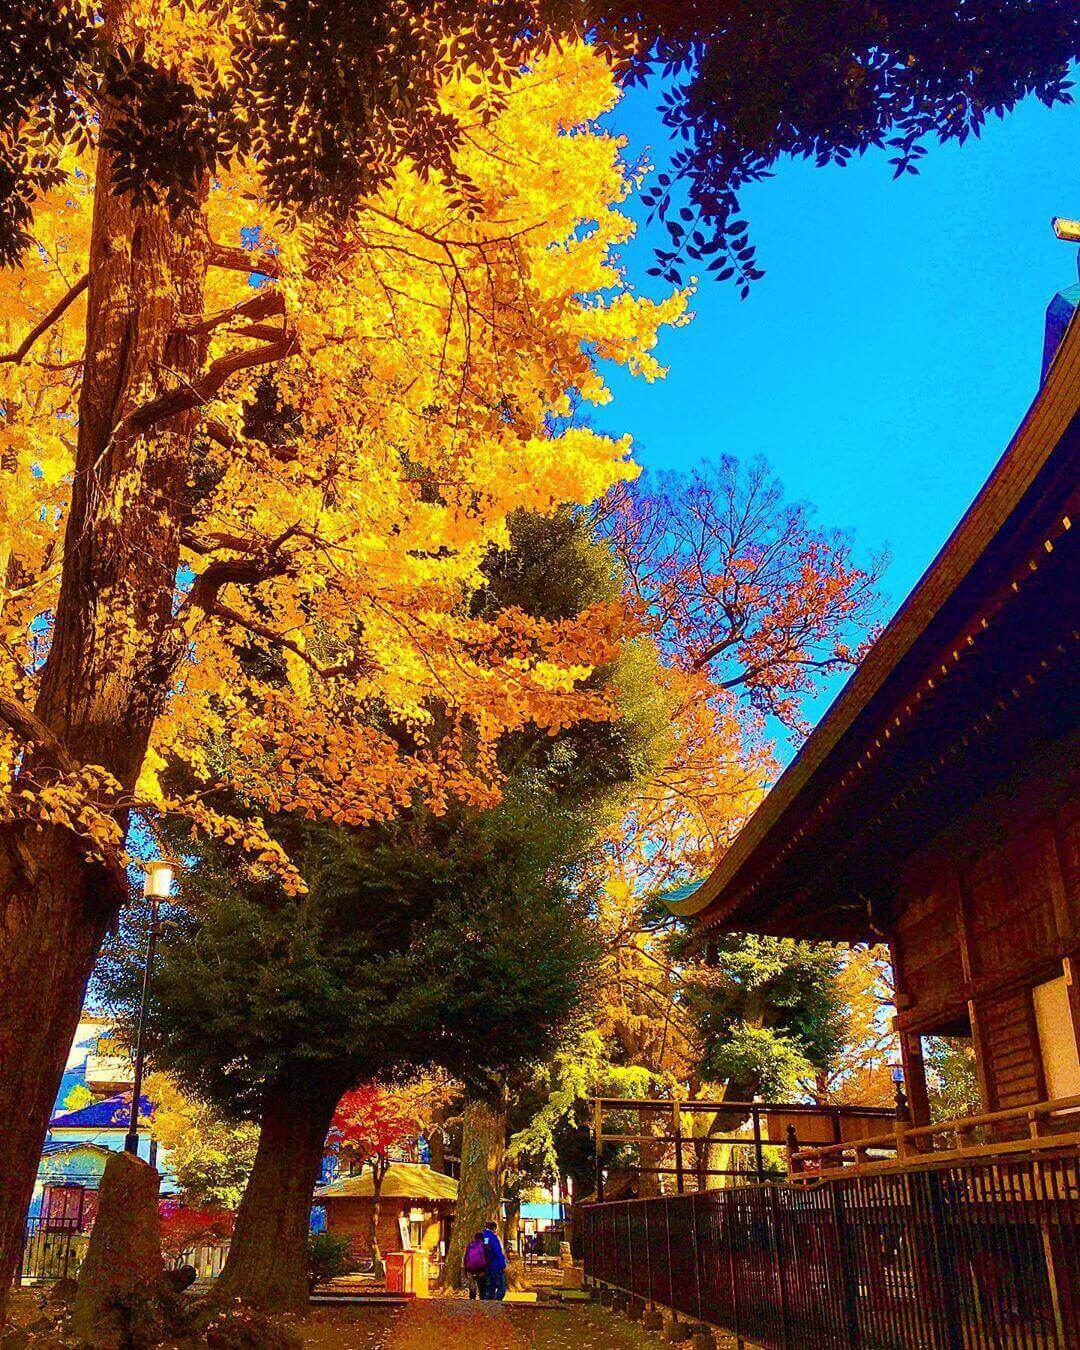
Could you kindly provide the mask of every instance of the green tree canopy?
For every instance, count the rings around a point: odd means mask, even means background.
[[[798,1081],[814,1067],[828,1064],[840,1045],[846,1027],[839,977],[842,956],[833,946],[751,935],[724,935],[717,944],[713,963],[693,963],[684,968],[681,995],[699,1051],[699,1078],[728,1086],[730,1097],[746,1101],[756,1093],[775,1098],[789,1096]],[[671,945],[676,954],[682,947],[678,938]]]
[[[244,1208],[259,1194],[260,1231],[271,1233],[281,1153],[290,1151],[296,1120],[320,1103],[300,1142],[310,1162],[341,1092],[358,1082],[438,1065],[459,1078],[474,1099],[498,1097],[509,1075],[551,1055],[587,993],[597,952],[587,863],[591,846],[663,740],[667,711],[654,694],[651,647],[630,643],[614,666],[594,673],[595,688],[613,698],[612,720],[577,723],[553,735],[525,732],[505,737],[498,747],[505,783],[502,799],[486,811],[453,804],[441,815],[417,804],[391,821],[362,830],[313,823],[286,814],[266,821],[268,831],[298,864],[309,891],[287,897],[275,880],[255,881],[237,850],[218,844],[199,849],[184,877],[182,902],[165,927],[152,992],[149,1026],[154,1059],[189,1090],[237,1118],[261,1119],[267,1161],[256,1160],[229,1261],[234,1271],[257,1240]],[[476,613],[490,617],[512,607],[557,620],[617,594],[619,582],[606,546],[590,541],[585,520],[569,512],[540,521],[522,515],[514,521],[510,550],[490,556],[484,586],[471,600]],[[133,1013],[138,989],[141,944],[128,941],[110,959],[104,981],[114,999]],[[234,1287],[229,1289],[260,1301],[262,1273]],[[298,1194],[289,1232],[304,1218]]]
[[[221,844],[199,847],[183,877],[183,899],[163,930],[149,1022],[155,1058],[193,1092],[236,1116],[258,1118],[266,1085],[302,1074],[307,1082],[336,1086],[438,1064],[475,1089],[553,1051],[556,1035],[583,998],[595,949],[584,863],[589,846],[664,737],[665,709],[653,694],[649,647],[630,644],[616,666],[593,677],[617,700],[614,720],[578,723],[555,736],[535,731],[505,738],[499,749],[507,784],[501,801],[486,812],[453,805],[441,816],[418,806],[391,821],[360,831],[279,815],[266,825],[297,863],[310,890],[288,898],[272,877],[257,883],[239,852]],[[555,619],[573,616],[586,604],[615,597],[619,583],[607,548],[590,541],[584,522],[567,511],[553,520],[518,516],[510,550],[491,553],[485,587],[471,600],[476,613],[490,617],[513,605]],[[132,1011],[137,997],[141,945],[131,931],[106,960],[102,982],[113,1000]]]

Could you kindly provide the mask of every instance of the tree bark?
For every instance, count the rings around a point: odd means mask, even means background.
[[[520,1194],[515,1194],[507,1198],[505,1216],[500,1228],[502,1242],[507,1258],[507,1287],[515,1291],[526,1287],[524,1264],[520,1251],[520,1236],[521,1202]]]
[[[388,1161],[376,1158],[372,1161],[373,1179],[373,1196],[370,1241],[374,1274],[378,1277],[384,1274],[385,1270],[378,1238],[378,1225],[380,1213],[382,1187],[388,1165]]]
[[[587,1170],[582,1169],[569,1172],[571,1203],[566,1207],[567,1235],[576,1259],[581,1259],[581,1200],[595,1190],[595,1168]]]
[[[639,1198],[657,1198],[665,1193],[664,1179],[657,1169],[664,1165],[664,1159],[668,1146],[660,1139],[647,1138],[638,1143],[639,1159],[638,1192]],[[649,1113],[640,1130],[641,1135],[651,1135],[663,1129],[653,1114]]]
[[[330,1123],[340,1092],[318,1089],[307,1095],[294,1095],[279,1087],[268,1092],[255,1162],[238,1213],[227,1260],[217,1285],[216,1295],[224,1300],[235,1299],[269,1312],[304,1312],[309,1295],[307,1248],[312,1197]]]
[[[90,248],[86,335],[74,477],[65,535],[63,571],[49,654],[34,712],[63,748],[36,746],[18,770],[21,784],[50,781],[64,760],[104,766],[128,792],[137,780],[176,657],[172,607],[180,551],[179,532],[195,413],[180,414],[144,435],[122,434],[123,420],[149,397],[191,380],[203,363],[206,339],[178,336],[179,316],[202,311],[207,256],[201,208],[172,218],[164,204],[135,208],[113,189],[110,155],[99,152]],[[79,841],[68,830],[15,824],[0,829],[0,1120],[0,1312],[17,1257],[41,1147],[94,962],[127,889],[116,869],[89,862]],[[125,0],[109,0],[105,7],[105,41],[122,38]],[[113,114],[105,107],[101,130],[106,133]]]
[[[520,1238],[521,1203],[520,1195],[515,1195],[507,1201],[505,1218],[502,1224],[502,1237],[504,1248],[509,1259],[517,1259],[519,1254]]]
[[[463,1266],[465,1250],[475,1233],[481,1231],[490,1222],[500,1226],[507,1134],[507,1114],[505,1105],[496,1108],[483,1100],[468,1103],[463,1113],[460,1177],[454,1223],[443,1278],[444,1286],[452,1288],[465,1288],[466,1278]]]

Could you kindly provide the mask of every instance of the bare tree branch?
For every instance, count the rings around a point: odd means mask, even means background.
[[[299,526],[291,526],[275,539],[264,542],[219,532],[198,536],[186,531],[181,541],[194,552],[205,553],[216,547],[225,547],[244,556],[213,561],[196,577],[185,603],[185,608],[197,608],[209,617],[215,617],[229,622],[283,650],[291,651],[323,679],[357,673],[368,666],[368,657],[359,651],[342,661],[325,667],[294,640],[221,600],[221,592],[228,584],[252,585],[288,574],[293,563],[292,555],[282,552],[284,544],[295,537],[319,543],[317,536]]]
[[[298,657],[312,670],[322,678],[328,679],[357,673],[367,667],[368,659],[358,651],[346,660],[329,666],[324,666],[294,640],[215,598],[207,607],[200,605],[208,615],[220,618],[233,624],[283,650],[289,651]]]

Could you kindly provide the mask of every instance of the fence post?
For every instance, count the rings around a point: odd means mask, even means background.
[[[602,1143],[602,1104],[598,1097],[594,1102],[594,1140],[595,1162],[595,1189],[597,1202],[602,1203],[604,1199],[603,1188]]]
[[[909,1184],[922,1188],[929,1219],[929,1254],[931,1259],[930,1280],[936,1288],[927,1291],[932,1299],[941,1333],[941,1343],[946,1350],[963,1350],[965,1340],[958,1297],[959,1284],[954,1253],[950,1245],[941,1191],[941,1177],[948,1173],[928,1171],[909,1174]],[[926,1269],[926,1249],[917,1256],[918,1263]]]
[[[845,1319],[849,1343],[853,1350],[859,1350],[861,1339],[858,1312],[857,1280],[851,1266],[845,1209],[841,1182],[836,1181],[828,1188],[833,1218]]]
[[[693,1254],[696,1304],[696,1315],[698,1320],[702,1320],[701,1263],[698,1230],[700,1207],[700,1193],[695,1193],[691,1198],[691,1223],[693,1243]]]
[[[757,1180],[762,1183],[765,1178],[763,1156],[760,1111],[755,1103],[752,1107],[752,1119],[756,1174]]]
[[[684,1179],[680,1104],[676,1097],[673,1101],[673,1129],[675,1148],[676,1175],[677,1191],[680,1196],[684,1191]]]
[[[674,1201],[669,1197],[665,1197],[663,1202],[664,1208],[668,1282],[668,1295],[667,1306],[675,1311],[674,1287],[673,1272],[671,1257],[671,1208]]]
[[[649,1220],[650,1205],[649,1201],[644,1201],[645,1230],[645,1254],[646,1268],[645,1272],[646,1297],[647,1303],[652,1304],[652,1262],[651,1239],[651,1226]]]
[[[635,1293],[634,1268],[634,1251],[632,1213],[631,1206],[626,1205],[626,1224],[628,1267],[628,1281],[631,1293]]]
[[[769,1205],[773,1254],[781,1328],[781,1345],[787,1350],[791,1343],[787,1312],[781,1243],[777,1188],[773,1185],[767,1185],[766,1190],[769,1197]]]

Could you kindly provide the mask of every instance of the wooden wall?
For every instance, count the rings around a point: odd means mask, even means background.
[[[1047,1092],[1032,994],[1034,986],[1075,971],[1070,993],[1074,1029],[1080,1042],[1080,804],[1071,758],[1072,746],[1060,747],[1021,779],[968,814],[910,864],[902,881],[891,942],[897,979],[897,1027],[907,1039],[907,1060],[918,1061],[917,1037],[927,1034],[955,1034],[970,1027],[979,1064],[984,1110],[1006,1109],[1044,1099]],[[924,1113],[923,1096],[917,1086],[912,1098],[918,1116]]]
[[[326,1205],[328,1230],[350,1237],[350,1248],[355,1256],[365,1260],[370,1254],[370,1227],[373,1201],[369,1198],[357,1197],[328,1197],[322,1202]],[[424,1224],[421,1244],[424,1250],[433,1251],[438,1245],[441,1231],[439,1212],[425,1201],[405,1201],[392,1197],[381,1201],[378,1225],[378,1238],[382,1253],[401,1250],[402,1245],[398,1223],[399,1215],[406,1215],[414,1208],[425,1210],[427,1217]]]

